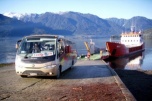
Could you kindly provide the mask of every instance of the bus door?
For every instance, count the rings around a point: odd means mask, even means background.
[[[72,64],[73,60],[71,54],[71,44],[72,46],[71,41],[66,40],[65,43],[65,51],[67,59],[68,67],[71,67],[73,63]]]
[[[65,47],[64,40],[63,39],[59,39],[58,43],[59,53],[59,60],[60,64],[62,67],[62,71],[66,70],[67,68],[67,63],[65,51]]]

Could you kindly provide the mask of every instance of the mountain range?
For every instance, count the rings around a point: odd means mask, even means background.
[[[152,28],[152,20],[145,17],[137,16],[130,19],[126,19],[110,18],[104,19],[99,17],[95,15],[89,14],[84,14],[76,12],[67,12],[57,13],[45,12],[47,13],[39,14],[24,14],[10,13],[0,14],[0,35],[1,37],[8,36],[24,36],[34,34],[52,34],[71,35],[75,35],[73,36],[82,35],[92,35],[104,37],[108,37],[112,35],[119,35],[121,32],[126,31],[130,31],[130,26],[133,25],[135,26],[137,31],[140,30],[144,30]]]

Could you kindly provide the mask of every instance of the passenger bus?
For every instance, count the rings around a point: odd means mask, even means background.
[[[50,35],[30,35],[32,36],[27,36],[25,37],[21,40],[17,41],[16,46],[17,50],[15,62],[15,67],[16,73],[22,77],[35,76],[53,76],[57,78],[59,78],[62,72],[70,68],[76,63],[77,59],[76,47],[74,42],[67,40],[64,36]]]

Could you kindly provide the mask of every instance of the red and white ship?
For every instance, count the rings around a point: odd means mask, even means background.
[[[121,57],[129,55],[134,53],[139,52],[144,50],[144,45],[143,36],[141,32],[135,32],[132,28],[132,31],[127,33],[127,32],[121,34],[120,42],[114,42],[112,41],[106,42],[106,46],[108,53],[109,51],[109,56],[112,57]]]

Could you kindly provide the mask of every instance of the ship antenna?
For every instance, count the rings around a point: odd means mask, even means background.
[[[121,25],[125,28],[121,31],[124,33],[126,32],[126,25],[125,27],[126,23],[125,21],[123,25]]]
[[[131,32],[135,32],[135,26],[131,26]]]
[[[136,17],[135,17],[133,18],[132,19],[132,23],[131,28],[131,32],[134,32],[132,33],[136,32]]]

